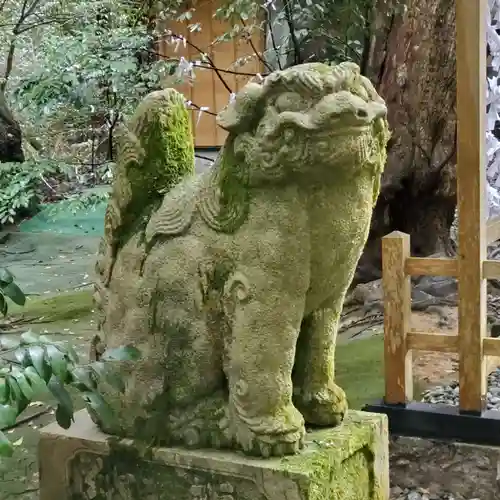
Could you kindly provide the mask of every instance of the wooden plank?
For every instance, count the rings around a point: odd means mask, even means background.
[[[486,230],[486,244],[490,244],[500,239],[500,216],[497,216],[489,220],[488,219]]]
[[[215,38],[232,29],[228,22],[213,18],[217,5],[217,0],[205,0],[197,3],[191,20],[183,22],[172,21],[166,24],[174,33],[184,36],[188,42],[185,48],[182,43],[178,46],[158,43],[159,54],[173,58],[185,57],[189,62],[201,61],[201,55],[190,43],[209,55],[215,67],[220,70],[219,75],[205,62],[198,64],[195,70],[196,78],[190,82],[174,86],[181,92],[197,107],[208,107],[210,112],[204,112],[200,115],[198,109],[193,109],[191,113],[196,148],[223,146],[227,133],[217,125],[214,114],[219,112],[228,102],[232,91],[236,92],[251,78],[251,74],[262,72],[263,68],[258,57],[249,57],[249,63],[237,66],[233,63],[243,55],[253,56],[253,46],[259,53],[265,48],[265,32],[256,28],[251,38],[252,44],[246,39],[236,39],[214,44]],[[189,32],[188,26],[199,22],[202,31]],[[244,73],[237,76],[233,73]]]
[[[482,265],[483,275],[483,279],[487,280],[490,279],[500,279],[500,261],[496,260],[485,260]]]
[[[500,338],[497,338],[487,337],[483,339],[483,349],[484,355],[491,356],[500,357]]]
[[[407,333],[407,348],[414,350],[423,350],[437,352],[456,353],[458,350],[458,335],[449,335],[442,333],[430,333],[411,331]]]
[[[449,276],[454,277],[458,276],[458,263],[456,259],[448,258],[426,258],[410,257],[406,260],[405,267],[405,273],[411,276]]]
[[[220,77],[214,74],[215,79],[214,92],[215,112],[221,111],[228,103],[232,92],[236,92],[237,84],[237,78],[233,73],[219,72]],[[236,59],[235,46],[235,40],[231,40],[227,42],[216,43],[212,45],[212,52],[217,68],[229,71],[233,70],[232,65]],[[213,42],[229,30],[228,22],[218,19],[212,18],[211,22],[212,24]],[[216,142],[218,146],[224,144],[225,140],[227,136],[227,132],[215,124]],[[212,2],[212,17],[215,13],[216,7]],[[230,92],[220,79],[221,77],[231,90]]]
[[[405,272],[405,263],[410,253],[410,240],[409,235],[399,232],[394,232],[382,238],[382,258],[384,301],[384,337],[385,381],[385,402],[389,404],[405,403],[412,400],[413,394],[412,365],[412,353],[407,349],[406,340],[411,312],[411,289],[410,278]]]
[[[186,42],[186,46],[178,37],[184,37],[187,41],[189,38],[189,33],[188,26],[186,22],[169,21],[164,23],[164,29],[166,32],[163,37],[158,49],[160,56],[168,60],[179,60],[182,56],[187,60],[191,60],[191,48]],[[161,83],[163,88],[172,87],[182,93],[187,101],[192,101],[192,85],[187,79],[181,83],[179,83],[177,75],[165,77]],[[193,126],[192,130],[196,146],[196,132]],[[193,111],[190,111],[192,124],[193,122]]]
[[[496,371],[497,367],[500,366],[500,357],[495,356],[491,355],[487,355],[489,356],[485,356],[485,371],[487,375],[491,374],[492,372]]]
[[[220,87],[222,84],[215,72],[211,69],[196,69],[192,90],[192,100],[195,105],[208,108],[207,112],[193,111],[193,128],[195,132],[196,142],[196,147],[211,147],[217,145],[217,128],[215,116],[211,113],[216,113],[219,111],[216,107],[215,98],[215,89]],[[213,49],[212,43],[214,38],[212,27],[213,1],[197,2],[191,23],[200,23],[201,27],[201,31],[195,31],[189,34],[189,39],[193,45],[209,56],[216,67],[218,64]],[[195,49],[191,49],[191,61],[202,61],[202,54]]]
[[[486,358],[485,361],[485,368],[486,374],[489,374],[496,370],[496,369],[500,364],[500,338],[496,338],[486,337],[483,341],[483,352]]]
[[[460,411],[480,412],[483,408],[483,399],[486,389],[485,367],[482,350],[486,327],[486,283],[482,274],[482,263],[485,257],[486,243],[485,204],[485,185],[486,179],[484,162],[485,158],[486,84],[486,42],[487,0],[456,0],[456,25],[457,47],[456,52],[457,74],[457,112],[458,134],[457,194],[459,217],[458,239],[459,243],[458,261],[459,271],[459,359]]]

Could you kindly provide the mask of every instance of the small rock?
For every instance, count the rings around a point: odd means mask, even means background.
[[[495,322],[491,327],[491,337],[496,338],[500,337],[500,324],[499,322]]]
[[[407,500],[423,500],[423,498],[421,494],[415,491],[411,492],[407,495]]]
[[[455,278],[445,277],[440,277],[426,276],[421,278],[418,283],[417,288],[422,291],[435,297],[449,297],[454,294],[458,291],[457,281]]]

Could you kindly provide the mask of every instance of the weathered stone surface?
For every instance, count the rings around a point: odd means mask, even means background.
[[[76,413],[76,421],[69,430],[64,430],[54,423],[43,429],[40,444],[40,500],[389,500],[388,469],[388,440],[386,415],[350,412],[343,425],[336,428],[306,433],[306,447],[301,455],[277,459],[253,459],[234,452],[164,448],[141,449],[131,440],[118,440],[100,432],[85,411]]]
[[[131,343],[143,353],[141,361],[110,364],[126,382],[123,395],[103,382],[98,388],[113,410],[114,419],[96,418],[105,432],[164,445],[244,449],[246,453],[263,456],[298,453],[302,445],[306,423],[335,426],[342,422],[347,406],[345,394],[334,382],[334,352],[339,319],[345,295],[368,235],[372,210],[378,195],[388,136],[385,104],[355,64],[347,63],[332,67],[316,63],[301,65],[271,74],[261,83],[249,83],[218,117],[219,124],[230,133],[213,169],[200,175],[190,175],[192,147],[179,130],[186,124],[180,109],[175,133],[166,105],[141,105],[134,119],[133,134],[124,134],[105,234],[98,262],[97,297],[104,343],[109,349]],[[157,137],[156,144],[162,144],[162,134],[170,136],[181,153],[168,169],[158,158],[171,158],[168,140],[163,147],[145,147],[146,139]],[[160,198],[160,188],[168,192]],[[176,175],[168,176],[170,167]]]
[[[402,437],[392,437],[390,445],[390,474],[391,484],[403,488],[409,488],[420,487],[429,492],[429,496],[435,495],[437,497],[445,492],[452,494],[458,500],[476,499],[481,500],[498,500],[500,496],[500,448],[459,443],[443,442],[418,438]]]

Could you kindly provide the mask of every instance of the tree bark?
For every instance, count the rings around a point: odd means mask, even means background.
[[[20,127],[14,118],[7,104],[5,97],[1,91],[0,94],[0,162],[24,162],[24,154],[22,148],[22,140]]]
[[[398,230],[410,234],[412,255],[423,256],[438,253],[450,253],[452,249],[449,237],[449,229],[452,223],[456,201],[456,179],[455,175],[456,151],[455,0],[405,0],[406,8],[404,12],[389,14],[388,0],[375,0],[363,72],[370,78],[388,105],[388,117],[392,133],[388,149],[388,158],[380,196],[375,209],[368,243],[358,269],[355,282],[365,282],[380,277],[381,261],[381,249],[380,238],[391,231]]]

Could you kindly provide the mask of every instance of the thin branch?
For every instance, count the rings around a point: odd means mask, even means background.
[[[272,72],[272,68],[259,53],[256,48],[251,36],[248,36],[247,42],[249,43],[251,47],[258,59],[268,70]],[[246,30],[247,26],[243,18],[240,15],[240,17],[241,22]]]
[[[54,187],[49,184],[47,180],[46,180],[42,174],[43,173],[39,173],[39,175],[44,184],[52,191],[56,191]]]
[[[8,52],[7,56],[3,80],[0,85],[0,92],[4,93],[6,89],[8,81],[13,69],[13,65],[15,50],[15,38],[13,38],[10,43]]]
[[[256,77],[257,73],[244,72],[238,71],[228,70],[217,67],[211,66],[213,65],[194,64],[195,68],[199,68],[212,70],[216,70],[222,73],[230,74],[238,76],[245,76]],[[148,50],[148,54],[149,53],[158,57],[166,59],[173,61],[177,61],[177,59],[171,58],[164,54],[152,50]],[[270,73],[259,73],[263,76],[266,76]]]
[[[46,407],[46,408],[38,411],[33,414],[27,416],[19,419],[17,419],[15,423],[9,426],[3,428],[4,431],[10,430],[18,427],[24,424],[51,412],[53,408],[49,407]]]
[[[285,7],[285,16],[290,33],[290,38],[291,36],[292,43],[294,50],[294,61],[295,65],[301,64],[300,47],[295,31],[295,27],[293,23],[292,16],[292,11],[290,5],[289,0],[285,0],[284,9]]]
[[[355,55],[357,59],[360,59],[360,54],[347,42],[349,41],[344,40],[338,36],[328,34],[328,33],[320,29],[319,33],[325,38],[331,41],[334,41],[340,43],[344,48],[349,50]]]
[[[174,34],[173,32],[169,32],[169,36],[179,40],[183,41],[194,49],[206,58],[206,60],[210,63],[219,79],[230,94],[234,93],[233,92],[215,65],[213,61],[207,53],[199,48],[199,47],[191,42],[185,37],[181,35]]]
[[[368,66],[369,59],[370,53],[370,43],[372,34],[373,10],[375,7],[369,2],[367,2],[365,15],[364,18],[364,27],[363,44],[363,48],[361,57],[360,62],[360,72],[364,75]]]
[[[35,10],[40,2],[40,0],[33,0],[32,4],[28,7],[25,13],[24,20],[26,20]]]
[[[192,107],[197,110],[201,112],[203,112],[213,116],[217,116],[217,113],[212,112],[208,110],[202,109],[203,108],[195,104],[190,101],[188,101],[187,104],[188,106]]]
[[[204,160],[209,161],[213,163],[214,163],[214,159],[212,158],[207,157],[202,155],[196,154],[195,153],[195,158],[198,158]]]
[[[61,17],[61,19],[57,19],[53,19],[41,20],[35,23],[35,22],[28,24],[25,25],[17,30],[16,35],[19,35],[38,27],[54,24],[62,24],[67,22],[71,19],[68,18],[63,20]]]
[[[24,20],[26,16],[25,13],[26,13],[27,5],[27,0],[23,0],[21,11],[18,23],[22,23]]]

